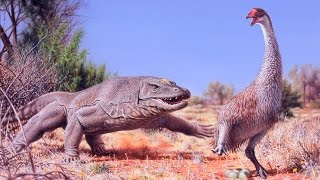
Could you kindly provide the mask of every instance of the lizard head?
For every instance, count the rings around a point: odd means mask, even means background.
[[[160,78],[148,78],[141,82],[140,88],[138,104],[143,106],[152,108],[156,108],[162,112],[170,112],[178,110],[184,108],[188,105],[187,99],[191,97],[190,91],[186,89],[176,85],[176,83],[166,79]]]

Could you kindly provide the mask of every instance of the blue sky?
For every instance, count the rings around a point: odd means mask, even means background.
[[[82,47],[89,49],[89,58],[97,64],[106,64],[109,71],[116,72],[122,76],[130,76],[149,75],[169,78],[178,84],[189,89],[193,95],[202,95],[209,82],[217,80],[234,86],[238,92],[247,86],[256,76],[262,62],[264,48],[262,32],[259,26],[250,27],[251,20],[245,20],[246,15],[254,7],[260,7],[266,10],[271,16],[282,56],[285,76],[295,64],[309,64],[320,65],[320,15],[319,11],[320,1],[316,0],[310,1],[278,1],[274,0],[262,1],[235,1],[227,0],[223,1],[203,0],[198,1],[184,0],[114,0],[97,0],[93,1],[86,1],[86,6],[78,13],[84,17],[82,25],[85,32],[85,36],[82,42]]]

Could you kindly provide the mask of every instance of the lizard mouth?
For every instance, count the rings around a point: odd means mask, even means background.
[[[186,107],[188,104],[188,103],[187,99],[190,98],[190,93],[182,93],[182,94],[172,97],[164,97],[152,98],[147,100],[149,105],[147,106],[152,106],[162,110],[166,112],[170,112],[172,111],[179,110]]]
[[[179,92],[174,94],[166,95],[155,97],[151,97],[144,99],[140,99],[139,102],[141,105],[155,108],[161,110],[161,112],[170,112],[178,110],[185,108],[188,104],[187,98],[188,99],[189,99],[191,95],[189,91],[187,90],[183,90],[183,89]]]
[[[186,99],[191,98],[186,95],[183,95],[175,97],[163,98],[159,98],[160,100],[170,105],[174,105],[182,102],[188,100]]]

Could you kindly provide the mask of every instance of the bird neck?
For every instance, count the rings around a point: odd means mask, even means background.
[[[264,63],[263,61],[262,67],[259,73],[258,78],[261,83],[272,82],[281,83],[282,79],[282,68],[281,57],[278,46],[277,42],[272,25],[271,21],[267,16],[265,20],[260,25],[263,33],[265,46],[264,59]]]

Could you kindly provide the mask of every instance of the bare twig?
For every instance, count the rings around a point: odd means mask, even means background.
[[[54,179],[69,179],[68,176],[63,173],[64,172],[58,171],[53,171],[45,174],[37,173],[21,173],[17,174],[11,178],[8,179],[16,179],[18,178],[30,176],[36,178],[36,177],[38,178],[43,177],[41,178]],[[58,175],[53,175],[56,174]]]
[[[0,90],[3,94],[7,100],[11,107],[18,121],[21,128],[21,132],[22,131],[25,142],[25,145],[27,149],[29,156],[30,161],[32,168],[33,173],[35,173],[35,168],[33,163],[32,154],[31,156],[31,151],[27,142],[27,141],[24,130],[23,131],[23,126],[20,119],[18,114],[15,108],[11,102],[11,101],[4,90],[0,87]]]
[[[21,74],[23,73],[24,69],[34,62],[37,59],[35,58],[32,60],[22,68],[22,69],[16,76],[11,83],[10,83],[5,92],[7,93],[10,88],[14,82],[18,79]],[[25,60],[31,53],[40,43],[41,42],[46,38],[47,34],[42,38],[40,39],[38,43],[29,50],[24,58],[24,62]]]

